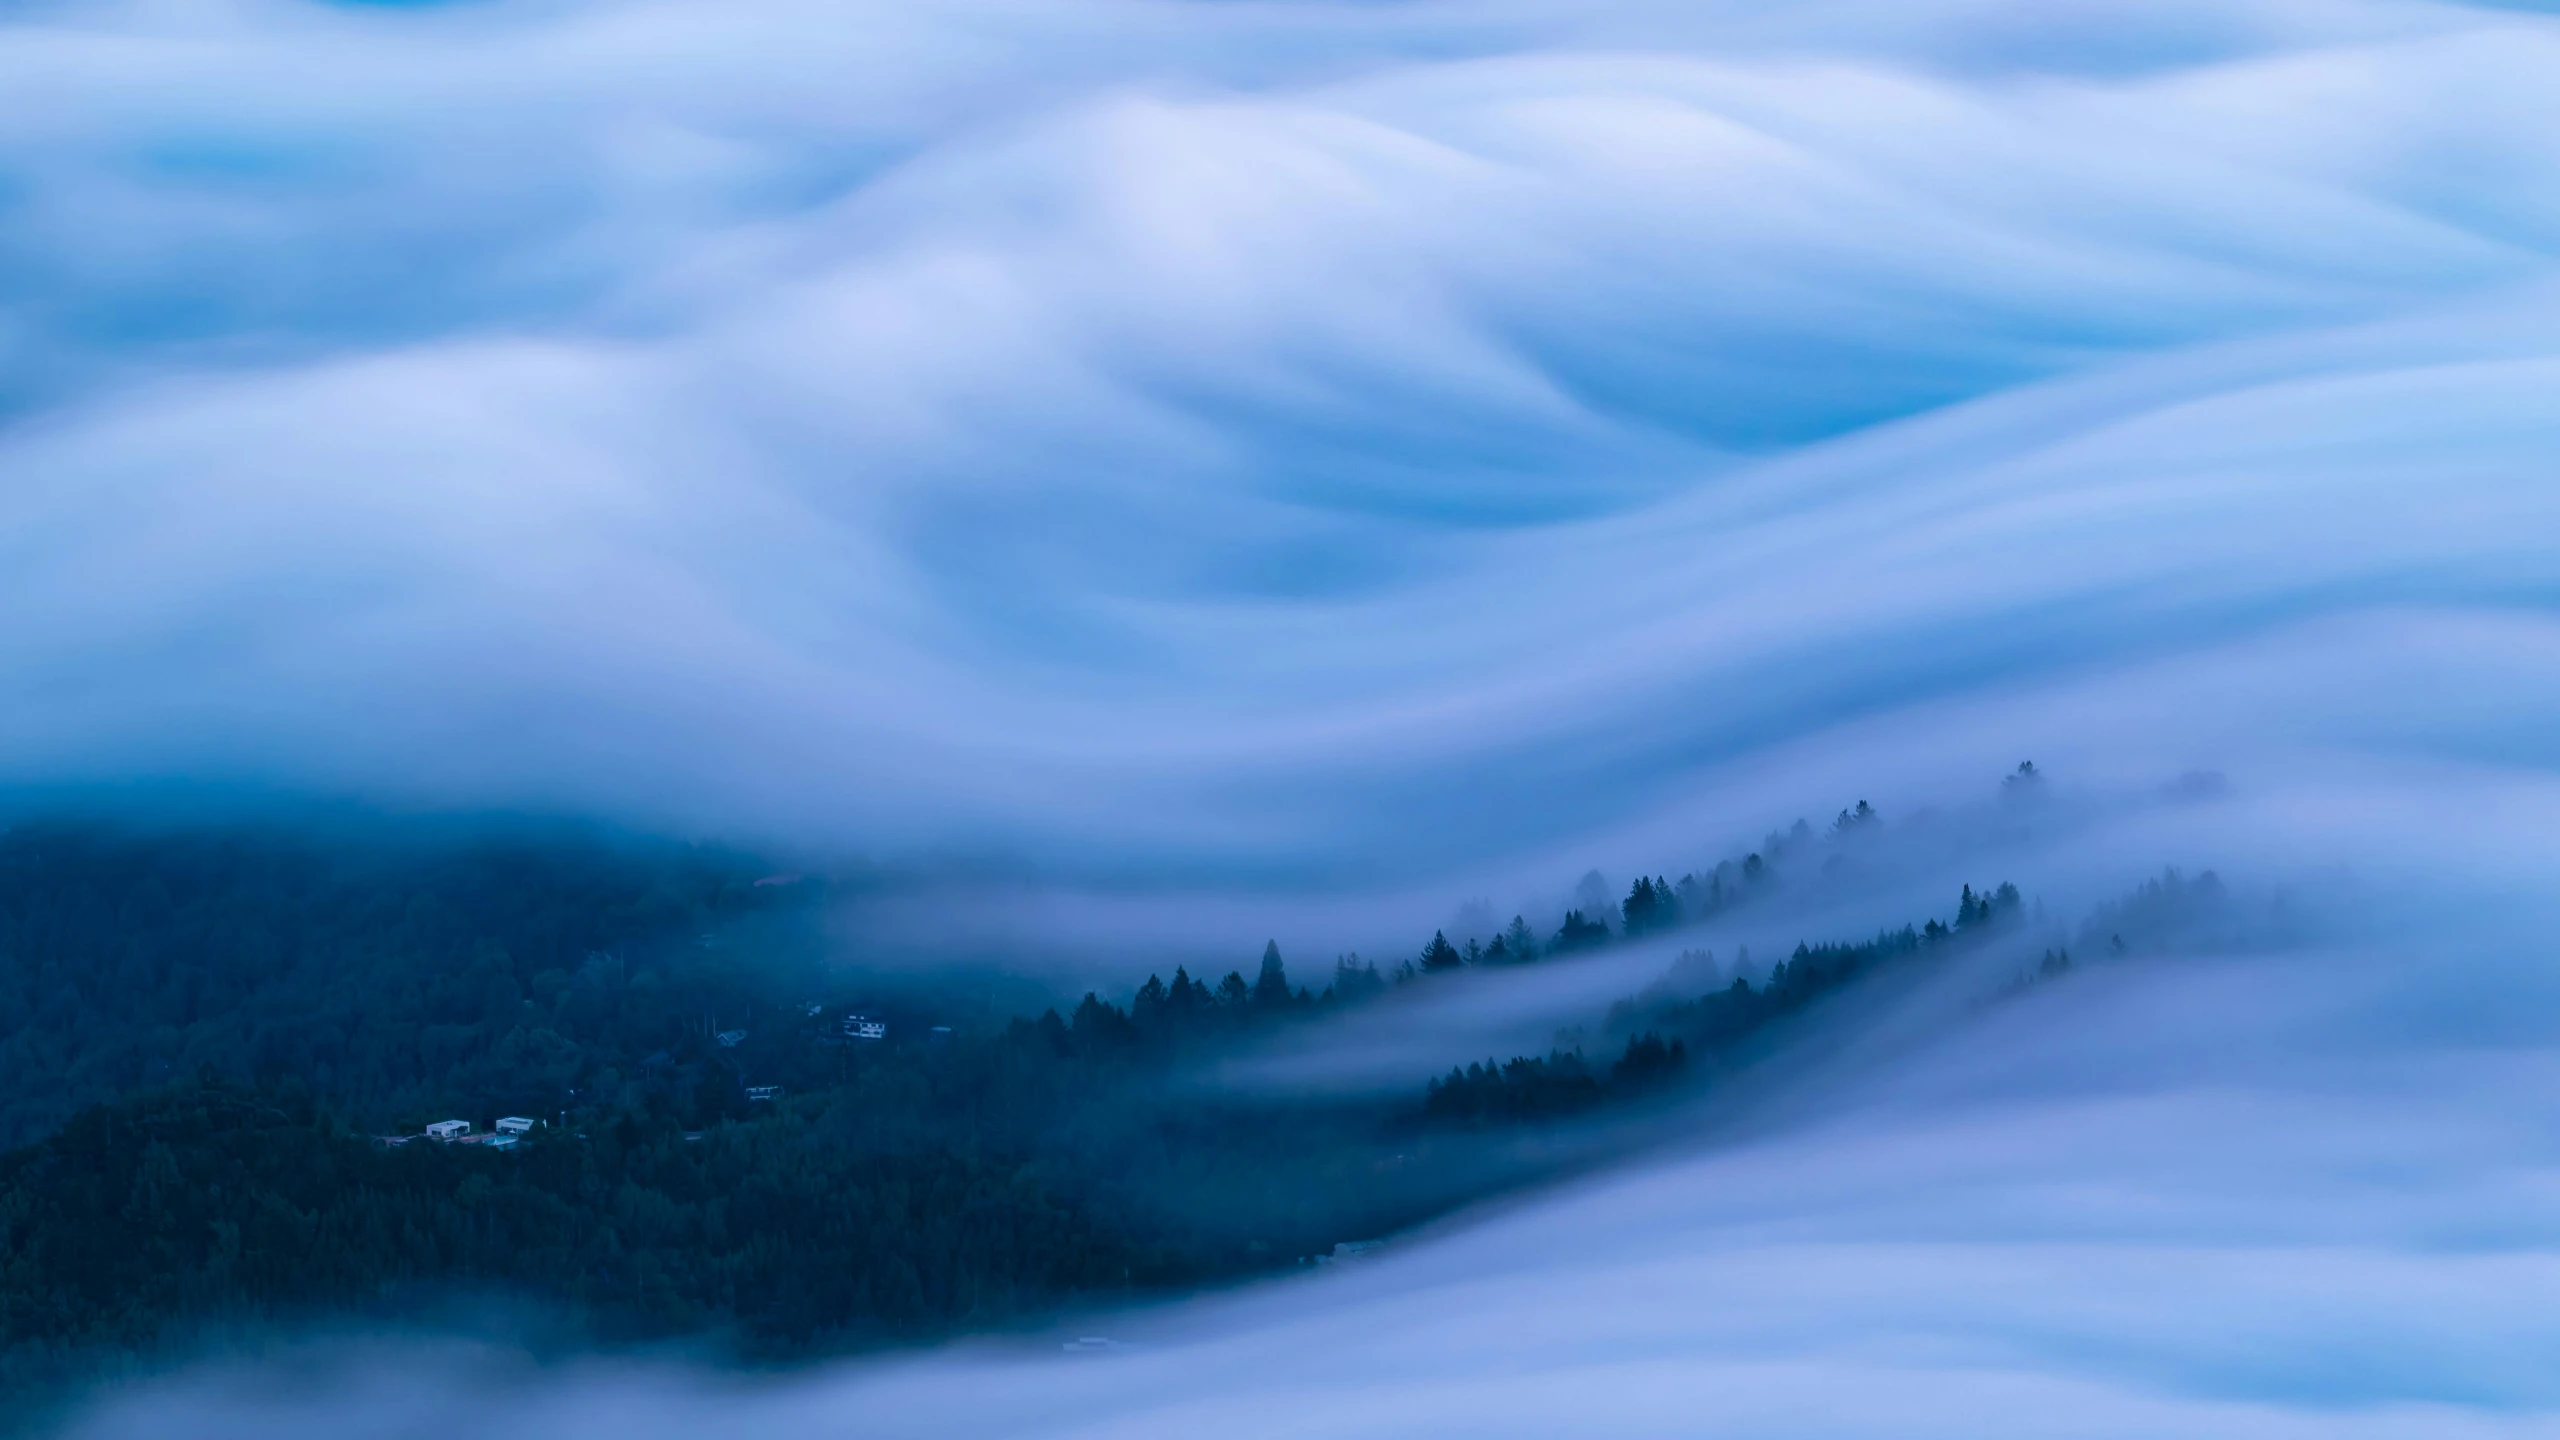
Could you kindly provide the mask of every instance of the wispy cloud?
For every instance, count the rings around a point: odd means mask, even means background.
[[[1986,728],[1985,761],[2052,746],[2193,752],[2329,736],[2334,712],[2282,710],[2285,678],[2432,623],[2526,643],[2555,583],[2548,465],[2560,31],[2518,12],[2399,5],[2151,6],[2044,20],[2022,7],[1489,7],[966,6],[38,6],[0,31],[9,309],[0,668],[11,779],[203,775],[439,801],[540,803],[828,842],[1018,853],[1069,872],[1427,874],[1645,818],[1839,726],[2070,690],[2248,649],[2275,684],[2181,697],[2176,744],[2100,710]]]

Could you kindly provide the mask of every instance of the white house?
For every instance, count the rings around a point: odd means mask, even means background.
[[[749,1034],[745,1029],[730,1029],[718,1032],[714,1038],[719,1046],[726,1048],[733,1048],[743,1042]]]
[[[536,1122],[528,1117],[513,1116],[496,1119],[494,1126],[496,1131],[511,1135],[524,1135],[535,1127]]]
[[[467,1120],[450,1119],[429,1124],[425,1130],[426,1135],[438,1141],[450,1142],[457,1140],[469,1134],[472,1126]]]
[[[843,1034],[849,1038],[863,1040],[880,1040],[885,1038],[886,1028],[885,1022],[860,1014],[848,1014],[843,1021]]]

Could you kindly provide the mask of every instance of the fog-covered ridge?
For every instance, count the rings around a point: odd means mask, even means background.
[[[750,1381],[664,1359],[531,1366],[505,1348],[374,1340],[258,1369],[204,1367],[89,1414],[71,1434],[689,1434],[707,1426],[751,1434],[1075,1435],[1280,1434],[1549,1433],[1592,1426],[1627,1434],[1938,1435],[2016,1424],[2098,1435],[2509,1435],[2545,1429],[2555,1399],[2541,1358],[2550,1330],[2523,1287],[2551,1264],[2551,977],[2512,937],[2549,923],[2548,907],[2517,903],[2493,867],[2419,864],[2350,888],[2321,882],[2291,892],[2298,929],[2143,931],[2140,962],[2088,961],[1985,1007],[1981,990],[1920,1026],[1860,1023],[1854,1046],[1821,1045],[1671,1154],[1288,1281],[1175,1309],[1094,1315],[1057,1332]],[[2479,813],[2424,837],[2449,854]],[[2087,937],[2134,928],[2122,910],[2095,915]]]

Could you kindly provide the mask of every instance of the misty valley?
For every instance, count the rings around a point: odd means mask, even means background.
[[[1944,910],[1863,938],[1812,934],[1771,965],[1686,942],[1797,887],[1856,888],[1855,859],[1881,820],[1865,802],[1679,879],[1640,876],[1606,907],[1585,901],[1550,928],[1518,918],[1456,939],[1444,929],[1384,964],[1346,953],[1311,965],[1266,944],[1254,963],[1144,975],[1070,995],[1041,973],[871,964],[843,901],[872,880],[786,873],[754,855],[552,827],[20,824],[0,843],[0,1376],[24,1408],[195,1356],[337,1327],[504,1326],[571,1348],[688,1342],[756,1367],[978,1332],[1033,1332],[1077,1311],[1324,1265],[1480,1201],[1695,1135],[1719,1096],[1806,1046],[1830,1047],[1949,975],[1968,975],[1941,1026],[2072,972],[2231,929],[2236,909],[2216,877],[2163,874],[2067,928],[2005,883],[1963,887]],[[1601,1009],[1558,1009],[1546,1047],[1462,1058],[1396,1086],[1313,1087],[1235,1084],[1230,1067],[1348,1023],[1424,1032],[1441,996],[1648,946],[1665,952],[1654,979]]]

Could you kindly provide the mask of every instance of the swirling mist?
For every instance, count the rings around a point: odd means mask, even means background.
[[[1741,785],[1771,806],[2052,754],[2122,775],[2451,728],[2468,754],[2532,740],[2395,699],[2457,653],[2455,684],[2538,685],[2550,593],[2555,29],[2517,12],[2403,5],[2092,7],[2066,23],[2018,6],[1582,7],[538,5],[328,6],[294,3],[35,6],[5,31],[5,586],[6,778],[31,786],[176,776],[444,803],[527,805],[881,850],[1003,854],[1069,874],[1410,878],[1688,813]]]

